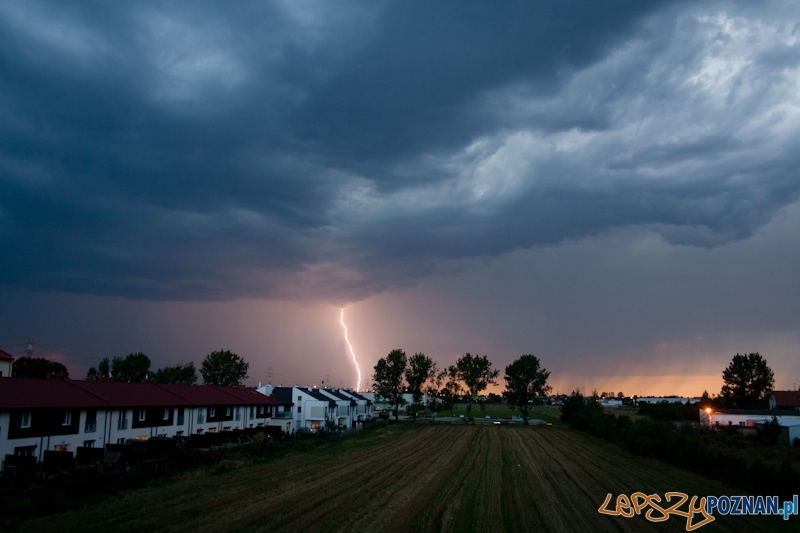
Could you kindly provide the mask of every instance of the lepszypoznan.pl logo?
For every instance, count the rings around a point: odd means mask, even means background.
[[[629,496],[622,494],[618,495],[614,507],[609,508],[613,495],[609,493],[598,511],[604,515],[630,517],[644,513],[646,520],[653,522],[664,522],[674,515],[686,519],[686,531],[693,531],[715,520],[714,515],[780,515],[787,521],[791,515],[798,515],[798,496],[794,495],[792,499],[780,502],[778,496],[707,496],[703,497],[693,496],[689,498],[685,493],[675,492],[666,492],[663,499],[657,494],[648,495],[637,491]]]

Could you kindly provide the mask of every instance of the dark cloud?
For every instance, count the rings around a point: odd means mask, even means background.
[[[455,267],[452,260],[504,253],[598,235],[612,228],[639,226],[658,233],[670,242],[708,248],[747,237],[800,197],[797,114],[798,54],[793,8],[770,2],[755,10],[747,3],[577,2],[461,3],[458,9],[430,3],[274,3],[259,7],[202,2],[191,5],[123,3],[68,6],[45,2],[4,7],[0,15],[0,247],[16,259],[0,266],[0,279],[12,286],[151,299],[230,299],[239,297],[357,299]]]

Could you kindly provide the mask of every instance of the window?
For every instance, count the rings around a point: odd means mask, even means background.
[[[226,410],[226,417],[232,416],[231,415],[231,407],[227,407]]]
[[[203,416],[202,412],[198,412],[197,419],[197,423],[200,424],[204,423],[204,414]]]
[[[31,457],[35,455],[36,445],[27,446],[17,447],[14,448],[14,456]]]
[[[164,408],[163,419],[165,420],[169,420],[170,416],[170,409],[168,408]]]
[[[71,425],[72,421],[72,411],[66,411],[64,417],[62,424],[63,426],[67,426]]]
[[[253,406],[251,406],[249,410],[249,419],[252,420],[255,418],[255,410]]]
[[[54,451],[64,452],[68,452],[69,450],[69,444],[58,444],[53,446]]]
[[[138,412],[138,419],[141,423],[141,421],[145,421],[146,417],[146,413],[145,409],[139,409]]]
[[[302,406],[298,406],[297,411],[298,414],[302,412]]]
[[[86,440],[85,442],[84,440],[83,447],[86,448],[94,448],[95,440]]]
[[[201,428],[197,430],[197,434],[200,435],[203,433],[203,429]]]
[[[117,438],[117,444],[120,445],[124,445],[125,443],[125,438],[123,437],[119,437],[121,438]]]
[[[235,411],[235,419],[236,421],[240,421],[241,420],[241,416],[240,409],[238,406]]]
[[[208,431],[208,433],[216,433],[216,428],[209,428]]]
[[[178,431],[176,431],[175,435],[176,437],[180,437],[183,436],[184,431],[180,430]]]
[[[20,426],[22,428],[30,428],[31,426],[31,412],[27,411],[22,413],[21,421]]]
[[[298,402],[298,403],[302,401],[302,396],[298,396],[297,400]]]
[[[123,430],[127,429],[127,419],[124,411],[121,411],[119,416],[118,423],[118,430]]]
[[[84,431],[87,433],[95,432],[97,424],[96,425],[97,411],[93,409],[86,411],[86,418]]]
[[[209,407],[209,418],[215,417],[216,416],[215,411],[215,407],[211,407],[210,409]]]

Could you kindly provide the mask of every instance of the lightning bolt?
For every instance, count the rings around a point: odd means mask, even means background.
[[[359,366],[356,360],[356,356],[353,349],[351,344],[348,338],[348,332],[347,327],[344,321],[344,308],[341,309],[340,322],[344,330],[344,337],[347,344],[358,373],[358,380],[357,384],[356,391],[360,391],[361,375]]]

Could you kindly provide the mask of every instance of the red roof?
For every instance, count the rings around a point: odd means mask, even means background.
[[[0,360],[9,360],[13,361],[14,359],[14,357],[10,354],[2,350],[0,350]]]
[[[0,378],[0,409],[62,407],[108,408],[150,406],[174,406],[241,405],[281,405],[274,396],[266,396],[250,388],[222,387],[210,385],[198,386],[157,384],[153,382],[135,383],[126,383],[111,381],[86,381],[63,379],[52,380],[25,378]]]
[[[773,391],[772,393],[775,399],[777,407],[800,407],[800,391]]]

